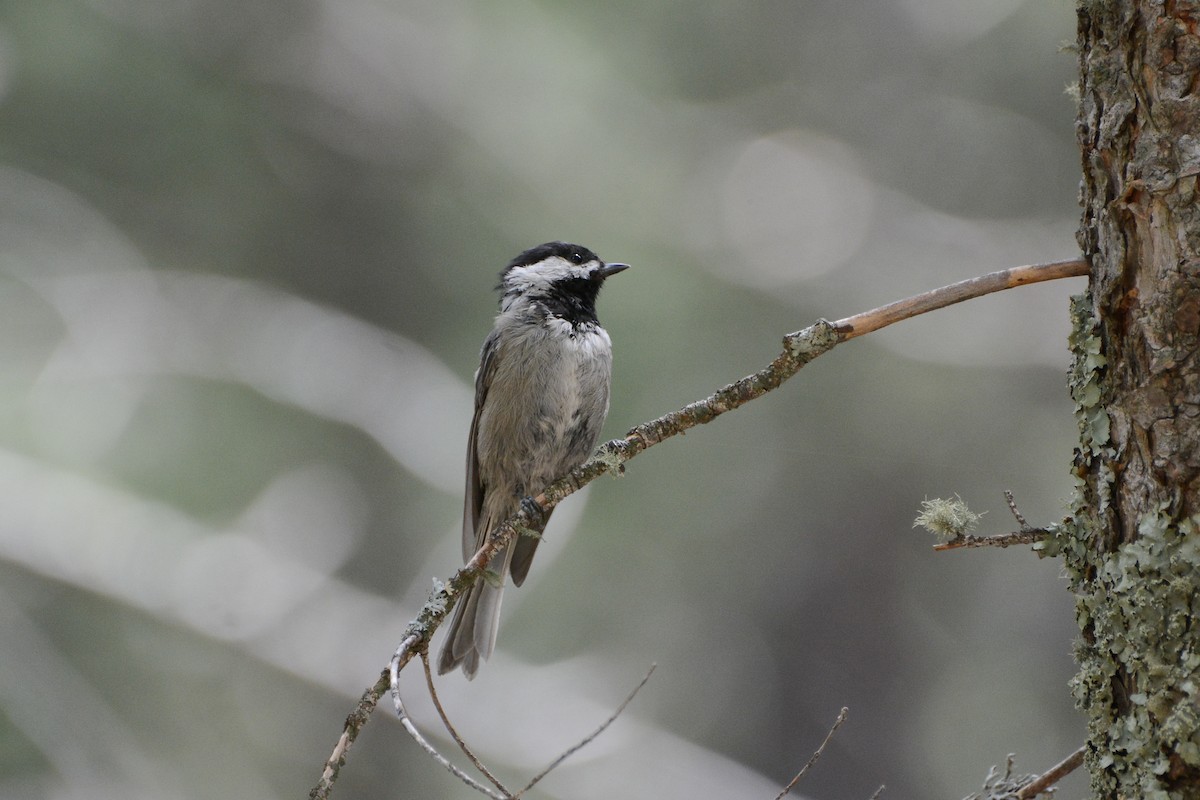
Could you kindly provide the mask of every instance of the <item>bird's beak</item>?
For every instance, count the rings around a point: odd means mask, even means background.
[[[593,272],[594,279],[601,281],[611,276],[628,269],[630,265],[623,263],[607,263]]]

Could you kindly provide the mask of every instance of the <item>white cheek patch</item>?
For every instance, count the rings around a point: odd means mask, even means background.
[[[505,289],[514,289],[520,292],[534,295],[547,293],[554,283],[561,280],[575,278],[588,278],[593,270],[599,266],[599,262],[591,261],[581,264],[575,264],[555,255],[531,265],[515,267],[508,271],[504,277]]]

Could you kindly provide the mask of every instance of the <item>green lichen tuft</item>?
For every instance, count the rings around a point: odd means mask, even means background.
[[[975,529],[982,515],[972,512],[964,501],[957,495],[952,499],[927,499],[922,502],[921,512],[915,519],[913,527],[922,527],[940,537],[946,539],[960,538]]]

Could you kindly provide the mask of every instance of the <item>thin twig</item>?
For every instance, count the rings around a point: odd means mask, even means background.
[[[1021,789],[1017,794],[1017,800],[1031,800],[1056,785],[1063,778],[1075,770],[1083,763],[1086,747],[1082,746],[1049,770]]]
[[[593,741],[611,725],[646,684],[656,669],[657,664],[651,664],[650,668],[639,683],[609,717],[592,733],[565,751],[555,759],[514,796],[514,800],[520,798],[563,762],[570,756]]]
[[[992,536],[978,536],[964,535],[933,546],[933,550],[942,551],[963,548],[994,547],[1004,548],[1009,546],[1031,544],[1050,538],[1056,534],[1058,528],[1052,527],[1045,528],[1030,528],[1025,530]]]
[[[1074,259],[1063,261],[1014,267],[966,280],[902,300],[835,322],[834,325],[843,341],[869,333],[899,321],[984,295],[1033,283],[1071,277],[1087,276],[1089,267],[1084,259]]]
[[[546,488],[535,500],[546,511],[603,474],[622,471],[624,463],[650,447],[737,408],[778,387],[807,364],[840,343],[909,318],[968,299],[1035,282],[1087,275],[1087,261],[1074,260],[1016,267],[947,286],[834,322],[822,321],[784,337],[784,352],[761,370],[727,386],[707,398],[634,428],[623,438],[604,443],[593,458]],[[456,599],[470,588],[496,554],[524,528],[532,527],[528,512],[523,509],[489,534],[484,545],[446,584],[435,589],[417,617],[407,627],[403,639],[426,644],[449,613]],[[388,686],[385,679],[403,669],[416,651],[416,645],[398,648],[389,669],[383,672],[384,686],[378,682],[367,690],[350,716],[316,786],[310,793],[311,800],[327,800],[351,746]]]
[[[817,761],[837,730],[845,721],[848,715],[848,708],[843,707],[835,721],[818,748],[812,755],[807,762],[796,775],[775,798],[775,800],[782,800],[797,784],[807,772]]]
[[[398,646],[390,661],[386,672],[389,676],[390,684],[393,692],[397,691],[398,673],[405,663],[411,658],[411,654],[422,639],[418,634],[412,632]]]
[[[507,799],[514,796],[499,780],[482,762],[474,753],[459,734],[451,722],[442,705],[435,689],[427,651],[422,651],[421,656],[428,689],[434,705],[445,727],[461,750],[471,762],[474,767],[481,772]]]
[[[396,691],[396,677],[402,662],[406,663],[412,649],[420,640],[420,635],[410,634],[401,642],[387,668],[382,671],[378,680],[364,691],[357,706],[346,718],[342,733],[323,769],[322,774],[317,784],[310,792],[310,800],[323,800],[327,798],[345,761],[349,749],[377,706],[381,697],[391,688]]]
[[[393,689],[393,701],[399,720],[412,739],[438,763],[469,786],[495,800],[508,800],[512,797],[503,787],[499,787],[504,794],[496,793],[467,774],[443,756],[423,737],[407,713],[399,691]]]
[[[365,690],[354,710],[346,718],[342,732],[330,756],[325,763],[318,783],[310,793],[310,800],[322,800],[327,797],[346,759],[349,749],[367,722],[383,694],[387,691],[390,684],[389,670],[385,669],[381,673],[375,684]]]
[[[870,797],[868,800],[877,800],[882,794],[886,787],[885,785],[881,785]]]
[[[1031,529],[1025,518],[1016,505],[1014,496],[1011,490],[1005,489],[1003,492],[1009,509],[1018,523],[1022,531],[1027,531]]]

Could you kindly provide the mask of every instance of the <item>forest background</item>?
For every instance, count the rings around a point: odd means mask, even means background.
[[[607,288],[599,310],[617,350],[608,437],[700,397],[771,360],[784,333],[991,270],[1077,256],[1079,156],[1073,133],[1074,11],[1070,2],[634,3],[142,0],[49,0],[0,4],[0,642],[0,797],[299,797],[312,785],[352,699],[373,680],[432,583],[457,567],[463,457],[478,348],[494,314],[496,273],[515,252],[550,238],[573,240],[636,267]],[[657,674],[616,726],[540,786],[541,796],[771,796],[806,760],[843,705],[852,714],[800,791],[824,798],[965,796],[1011,751],[1027,771],[1043,770],[1082,743],[1084,725],[1069,696],[1074,610],[1057,565],[1021,550],[934,554],[911,522],[922,499],[959,493],[984,515],[980,533],[1011,530],[1003,488],[1036,525],[1063,516],[1076,430],[1066,386],[1067,295],[1083,289],[1079,279],[987,297],[846,345],[772,396],[636,460],[623,481],[602,480],[557,511],[528,583],[508,596],[498,652],[473,683],[446,677],[441,693],[467,736],[502,772],[529,775],[604,718],[654,661]],[[363,736],[337,793],[458,797],[466,790],[436,769],[382,713]]]

